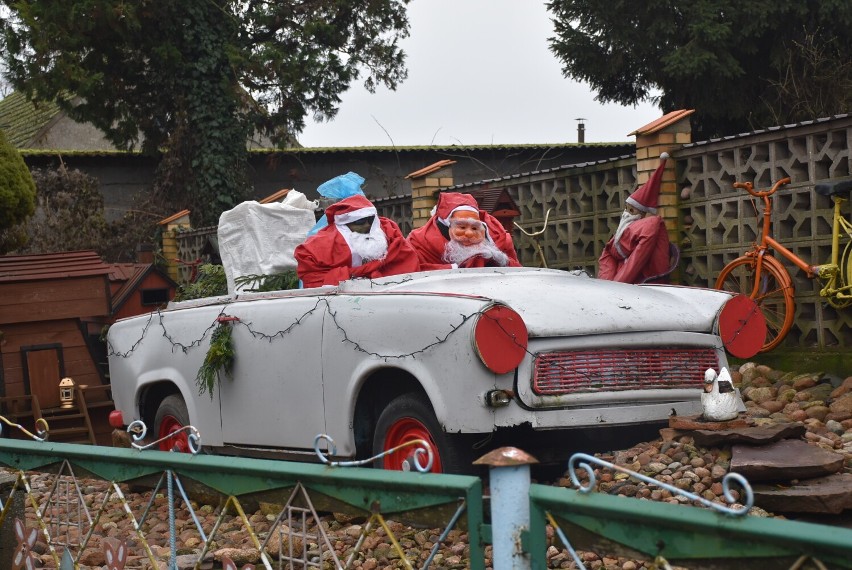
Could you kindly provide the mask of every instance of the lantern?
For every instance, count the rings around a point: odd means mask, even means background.
[[[60,381],[59,385],[61,408],[72,408],[74,405],[74,389],[75,383],[69,376]]]

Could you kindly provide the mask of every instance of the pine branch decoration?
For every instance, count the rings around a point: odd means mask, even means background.
[[[235,354],[232,341],[232,328],[229,322],[220,322],[212,334],[209,348],[203,363],[196,376],[196,384],[199,390],[199,396],[207,392],[212,400],[216,381],[220,379],[221,370],[231,379]]]

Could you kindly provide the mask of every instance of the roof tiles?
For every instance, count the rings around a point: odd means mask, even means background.
[[[111,268],[98,255],[94,250],[31,255],[9,256],[0,256],[0,282],[11,282],[68,278],[98,275],[107,275],[111,274]]]
[[[3,130],[9,143],[18,148],[26,148],[32,144],[32,140],[45,125],[61,112],[58,106],[54,103],[43,102],[35,103],[29,101],[22,93],[16,92],[10,94],[0,101],[0,126]]]

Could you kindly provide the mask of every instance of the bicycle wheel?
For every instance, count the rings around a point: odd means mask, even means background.
[[[778,260],[772,257],[764,256],[762,260],[760,283],[755,292],[756,257],[743,256],[736,259],[724,267],[716,281],[715,288],[726,291],[747,295],[755,301],[766,319],[767,335],[760,352],[765,352],[773,349],[779,345],[792,327],[795,311],[794,290],[790,276]]]
[[[840,259],[839,266],[839,273],[837,287],[839,289],[852,286],[852,239],[845,246]],[[852,295],[852,291],[844,290],[842,294],[848,298],[828,297],[826,300],[831,306],[837,309],[842,309],[852,305],[852,300],[847,296]]]

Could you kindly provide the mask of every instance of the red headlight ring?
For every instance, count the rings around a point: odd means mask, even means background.
[[[525,324],[519,314],[505,305],[494,304],[478,315],[474,328],[474,349],[485,366],[494,373],[503,374],[514,370],[522,361],[527,351],[528,341],[528,332]]]
[[[765,342],[767,331],[765,317],[755,302],[747,296],[740,294],[728,300],[718,315],[718,333],[727,352],[737,358],[750,358],[759,352]]]

